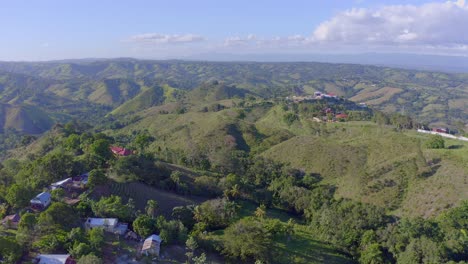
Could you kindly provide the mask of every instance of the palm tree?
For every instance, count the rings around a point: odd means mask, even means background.
[[[233,198],[237,198],[240,194],[240,188],[238,184],[235,184],[231,189],[229,192],[230,196]]]
[[[266,215],[266,208],[264,204],[261,204],[255,211],[255,216],[261,219],[263,219]]]
[[[154,217],[156,213],[159,208],[158,202],[154,200],[148,200],[145,208],[146,214],[152,218],[154,218]]]

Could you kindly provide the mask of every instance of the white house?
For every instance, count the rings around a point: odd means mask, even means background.
[[[88,218],[85,223],[85,229],[102,228],[108,232],[116,233],[121,235],[125,234],[128,229],[128,224],[123,223],[119,223],[118,219],[116,218]]]
[[[31,206],[33,209],[38,210],[42,210],[46,208],[50,205],[51,201],[51,194],[48,192],[43,192],[39,194],[36,197],[31,200],[30,199]]]
[[[160,250],[160,245],[162,241],[161,237],[157,235],[153,234],[144,241],[141,252],[143,254],[157,256],[159,256]]]
[[[65,188],[63,189],[70,187],[72,183],[73,182],[71,177],[66,179],[50,184],[52,185],[50,186],[51,190],[53,190],[59,188]]]
[[[43,264],[76,264],[76,261],[72,259],[70,255],[48,254],[41,254],[36,257],[34,262],[32,263]]]

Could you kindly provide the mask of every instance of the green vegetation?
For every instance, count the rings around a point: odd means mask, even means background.
[[[0,101],[6,121],[0,140],[1,150],[5,150],[0,169],[0,217],[18,213],[21,217],[17,230],[0,230],[0,253],[4,260],[16,261],[22,256],[27,262],[35,253],[69,253],[80,263],[115,263],[121,253],[144,262],[147,258],[135,252],[136,242],[96,228],[83,230],[83,221],[88,217],[114,217],[126,223],[141,239],[156,233],[163,239],[161,250],[170,261],[201,263],[211,261],[239,263],[457,263],[467,259],[468,175],[468,146],[466,142],[418,133],[413,129],[435,122],[457,128],[461,134],[467,117],[461,104],[452,101],[465,98],[464,76],[398,70],[368,66],[303,63],[231,63],[165,62],[121,60],[78,63],[30,64],[27,71],[22,65],[0,63],[0,69],[18,72],[0,74]],[[88,172],[88,182],[51,191],[53,203],[42,211],[28,210],[30,199],[49,188],[49,184]],[[285,96],[311,94],[316,90],[337,93],[339,98],[312,99],[306,96],[286,101]],[[111,151],[111,145],[129,149],[123,156]],[[34,126],[22,122],[31,119]],[[365,102],[371,109],[355,102]]]

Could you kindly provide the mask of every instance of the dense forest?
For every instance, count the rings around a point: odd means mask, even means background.
[[[2,157],[0,169],[0,218],[4,220],[0,229],[0,260],[6,263],[31,263],[38,254],[69,254],[79,263],[151,263],[154,258],[141,253],[142,240],[155,233],[162,239],[159,260],[174,263],[463,263],[468,259],[468,142],[416,132],[416,128],[445,124],[458,134],[465,135],[467,86],[466,76],[392,69],[369,66],[308,63],[216,63],[171,61],[163,62],[123,59],[85,62],[0,63],[0,100],[3,105],[3,132],[0,138]],[[84,228],[89,217],[116,218],[128,227],[129,233],[120,235],[101,228]],[[31,205],[31,199],[43,192],[50,193],[52,202],[39,210]],[[316,91],[335,95],[318,99],[311,95]],[[66,187],[59,185],[65,178],[74,184]],[[88,180],[76,183],[84,174]]]

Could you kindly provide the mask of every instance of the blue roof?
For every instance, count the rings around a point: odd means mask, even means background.
[[[39,194],[36,197],[31,200],[31,202],[34,201],[36,202],[39,201],[43,204],[47,203],[50,199],[51,198],[51,194],[48,192],[43,192]]]

